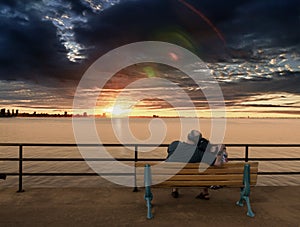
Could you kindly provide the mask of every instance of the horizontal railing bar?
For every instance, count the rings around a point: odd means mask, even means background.
[[[36,158],[23,158],[23,161],[60,161],[62,162],[67,161],[65,162],[74,161],[122,161],[135,161],[135,159],[133,158],[84,158]],[[300,158],[248,158],[249,161],[300,161]],[[139,159],[136,161],[163,161],[166,159],[156,158],[149,158],[145,159]],[[0,158],[0,161],[19,161],[19,158]],[[229,161],[241,161],[245,160],[245,158],[230,158]]]
[[[248,158],[248,161],[300,161],[300,158]],[[230,158],[227,160],[232,161],[242,161],[246,159],[244,158]]]
[[[69,143],[71,144],[63,143],[21,143],[0,143],[0,146],[28,146],[32,147],[39,146],[60,147],[78,147],[76,146],[83,147],[125,147],[125,146],[129,147],[133,147],[137,146],[142,147],[166,147],[170,145],[168,144],[75,144]]]
[[[300,161],[300,158],[248,158],[249,161]]]
[[[252,147],[300,147],[300,144],[225,144],[226,146],[231,147],[243,147],[247,146]]]
[[[72,173],[68,172],[64,173],[56,173],[52,172],[46,173],[28,173],[24,172],[23,175],[24,176],[95,176],[99,175],[104,176],[134,176],[134,173],[74,173],[76,172]]]
[[[158,158],[140,159],[140,158],[136,160],[133,158],[84,158],[86,159],[82,158],[24,158],[21,160],[26,161],[65,161],[164,161],[165,159]],[[19,158],[0,158],[0,161],[19,161]]]
[[[23,173],[23,176],[95,176],[99,175],[104,176],[134,176],[134,173],[93,173],[55,173],[51,172],[53,173]],[[300,172],[258,172],[258,175],[300,175]],[[18,173],[4,173],[8,176],[17,176],[20,174]]]
[[[258,175],[296,175],[300,174],[300,172],[258,172]]]
[[[19,158],[0,158],[0,161],[19,161]]]
[[[127,146],[132,147],[136,146],[143,147],[167,147],[170,145],[168,144],[86,144],[66,143],[0,143],[0,146],[47,146],[52,147],[67,146],[74,147],[78,146],[89,147],[103,147],[101,146],[108,147],[122,147]],[[300,144],[225,144],[226,146],[233,147],[243,147],[247,146],[252,147],[300,147]]]
[[[135,161],[135,159],[133,158],[84,158],[86,159],[82,158],[23,158],[23,161],[55,161],[64,162],[64,161],[68,162],[72,161],[76,162],[81,161]]]
[[[80,158],[23,158],[23,161],[77,161],[126,161],[135,161],[135,159],[133,158],[84,158],[86,159]],[[248,158],[249,161],[300,161],[300,158]],[[146,159],[139,159],[136,161],[163,161],[166,159],[156,158],[150,158]],[[19,158],[0,158],[0,161],[19,161]],[[229,161],[241,161],[245,160],[245,158],[230,158]]]

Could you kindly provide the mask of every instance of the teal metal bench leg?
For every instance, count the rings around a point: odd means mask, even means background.
[[[243,206],[243,202],[245,199],[247,206],[247,210],[248,208],[247,215],[250,217],[254,217],[255,215],[252,210],[251,208],[249,196],[250,196],[250,166],[249,164],[245,164],[244,169],[244,177],[243,175],[244,188],[241,189],[240,198],[240,199],[236,204],[239,206]]]
[[[240,198],[240,200],[236,202],[236,206],[237,205],[241,207],[244,205],[243,202],[243,189],[242,187],[241,191],[240,195],[241,193]]]
[[[152,212],[151,210],[152,206],[151,202],[153,198],[153,195],[152,195],[150,187],[146,187],[145,191],[145,195],[144,197],[146,201],[147,211],[147,217],[148,219],[152,219],[153,217]]]
[[[247,197],[249,196],[245,197],[245,202],[246,200],[248,210],[247,215],[250,217],[254,217],[255,215],[252,210],[251,208],[250,201],[249,197]]]
[[[256,216],[255,215],[251,208],[249,196],[245,196],[244,193],[244,189],[242,189],[241,192],[241,196],[240,200],[235,204],[242,207],[244,205],[243,203],[244,199],[246,202],[248,211],[247,212],[247,216],[252,217]]]
[[[151,191],[151,171],[150,166],[151,165],[147,164],[144,169],[144,178],[145,190],[145,194],[144,199],[146,200],[147,210],[147,217],[148,219],[152,219],[153,217],[152,212],[151,210],[152,206],[151,202],[153,198],[153,195]]]

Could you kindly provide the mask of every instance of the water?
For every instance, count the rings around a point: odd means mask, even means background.
[[[159,119],[143,118],[129,120],[129,132],[123,119],[115,119],[113,123],[108,119],[96,119],[96,129],[101,142],[106,143],[169,143],[176,139],[185,140],[187,134],[189,130],[196,128],[200,129],[204,137],[209,138],[217,132],[211,132],[211,120],[207,119],[200,119],[198,127],[192,119],[184,119],[184,122],[180,122],[180,119],[172,118]],[[33,143],[76,143],[73,131],[71,118],[0,118],[0,142]],[[295,144],[299,143],[300,133],[300,119],[227,119],[224,143],[270,143]],[[103,181],[100,177],[41,177],[24,177],[24,187],[69,187],[67,186],[78,187],[86,186],[88,187],[110,185],[107,181]],[[54,162],[25,162],[24,167],[24,172],[94,172],[85,162],[64,162],[60,163]],[[82,157],[77,147],[26,147],[24,150],[24,157],[43,157],[47,158],[54,157]],[[299,157],[300,153],[300,148],[250,148],[250,157]],[[300,175],[288,176],[280,175],[278,176],[260,176],[258,180],[258,185],[300,185]],[[260,162],[259,171],[300,171],[300,162],[291,161],[289,162]],[[140,157],[147,157],[164,158],[166,155],[166,148],[161,148],[149,151],[149,148],[140,149]],[[112,157],[133,157],[133,152],[131,148],[108,148],[107,150]],[[8,162],[0,161],[0,172],[18,172],[18,162]],[[0,147],[0,157],[17,157],[18,153],[18,147]],[[229,157],[243,157],[244,153],[244,148],[234,148],[228,147]],[[0,187],[9,186],[17,186],[17,177],[9,177],[7,181],[1,183]],[[82,134],[89,138],[89,132],[82,131]],[[118,135],[114,132],[113,125]],[[89,121],[86,119],[81,119],[84,121]]]

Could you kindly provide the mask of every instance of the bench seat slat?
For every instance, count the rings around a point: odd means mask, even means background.
[[[230,181],[166,181],[160,184],[154,185],[152,186],[155,187],[201,187],[214,185],[218,185],[227,186],[227,185],[231,186],[242,187],[243,185],[241,181],[239,180],[232,181],[234,180]]]
[[[243,179],[243,175],[237,174],[239,175],[234,174],[236,175],[177,175],[173,177],[172,177],[168,180],[179,181],[199,181],[216,180],[241,180]],[[158,179],[155,175],[153,178],[154,180]]]
[[[164,167],[162,168],[168,168],[173,169],[171,168],[178,169],[182,169],[183,167],[186,169],[198,169],[199,167],[199,163],[188,163],[184,165],[184,163],[170,162],[162,162],[152,161],[146,162],[140,161],[142,162],[136,162],[135,165],[137,167],[143,167],[147,164],[154,166],[159,165]],[[213,169],[216,168],[233,168],[238,167],[243,168],[245,163],[243,162],[231,162],[227,163],[224,163],[221,167],[217,166],[210,166],[208,167]],[[258,162],[248,162],[251,166],[252,167],[258,167]],[[203,165],[205,165],[204,163]]]
[[[241,174],[233,174],[229,175],[230,174],[226,175],[176,175],[171,177],[168,175],[152,175],[152,181],[156,181],[164,179],[165,180],[172,180],[181,181],[185,180],[190,181],[197,181],[216,180],[238,180],[242,181],[243,179],[243,175]],[[138,180],[142,180],[144,179],[143,176],[138,176],[137,178]]]
[[[206,170],[203,172],[199,172],[199,170],[197,169],[183,169],[178,172],[176,170],[172,169],[158,168],[160,169],[152,168],[151,171],[152,175],[175,175],[173,174],[182,175],[201,175],[228,174],[243,174],[244,169],[242,168],[237,168],[229,169],[219,168],[220,169],[213,168],[215,169],[210,168]],[[258,172],[258,168],[250,168],[250,173],[256,173]],[[143,171],[141,170],[136,172],[138,173],[136,174],[143,174]]]
[[[183,175],[176,175],[176,176],[169,178],[169,180],[167,176],[153,176],[152,179],[152,183],[154,184],[158,182],[164,181],[173,182],[179,182],[176,184],[180,184],[182,182],[193,182],[200,181],[207,186],[214,185],[219,185],[221,181],[222,183],[223,181],[230,182],[234,182],[238,181],[241,185],[243,180],[243,176],[241,175],[216,175],[212,176],[206,175],[199,176]],[[257,177],[253,175],[254,176],[250,176],[250,184],[252,185],[256,184],[257,180]],[[143,182],[143,178],[142,177],[138,177],[136,182]],[[213,184],[209,183],[211,182],[216,182]]]
[[[185,179],[187,180],[179,179],[181,180],[175,179],[171,179],[166,181],[173,182],[177,181],[179,185],[182,182],[200,182],[206,185],[206,186],[217,185],[223,185],[223,181],[224,182],[228,183],[225,185],[235,184],[235,182],[239,182],[239,185],[242,185],[243,179],[243,177],[231,178],[226,177],[228,178],[223,177],[221,178],[217,178],[217,179],[212,177],[212,178],[201,179],[197,180]],[[253,177],[250,177],[250,185],[255,185],[257,181],[257,179],[254,175]],[[153,182],[157,181],[159,179],[154,179]],[[212,185],[211,182],[214,182]]]

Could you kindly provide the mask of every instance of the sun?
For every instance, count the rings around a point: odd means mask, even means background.
[[[114,105],[105,109],[104,110],[105,112],[109,114],[113,117],[115,117],[128,116],[128,115],[131,110],[127,108],[123,107],[120,105]]]

